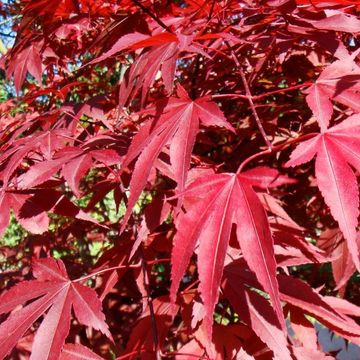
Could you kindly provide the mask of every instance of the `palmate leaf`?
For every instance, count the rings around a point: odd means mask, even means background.
[[[316,330],[311,322],[305,316],[299,309],[288,304],[287,307],[289,310],[289,315],[290,313],[289,320],[290,320],[292,329],[293,329],[298,343],[301,343],[305,347],[313,350],[317,350],[318,346],[318,342]]]
[[[67,135],[68,131],[63,129],[56,129],[44,132],[38,135],[27,138],[23,138],[17,139],[9,144],[11,146],[6,146],[0,157],[0,162],[3,168],[0,173],[1,179],[3,182],[3,190],[10,186],[15,170],[19,167],[21,163],[30,153],[40,151],[43,153],[45,158],[51,157],[54,152],[64,146],[64,141],[63,136]]]
[[[17,93],[19,93],[26,76],[27,72],[31,73],[35,78],[41,85],[42,63],[40,53],[43,44],[40,40],[40,42],[34,42],[26,48],[16,53],[11,59],[8,66],[6,71],[7,77],[10,77],[13,73],[14,77],[14,82]]]
[[[96,160],[106,165],[112,165],[120,162],[121,157],[112,149],[88,150],[84,150],[73,147],[66,147],[54,154],[53,158],[39,162],[34,165],[25,173],[18,177],[18,189],[30,189],[42,184],[48,180],[61,169],[62,169],[61,173],[71,189],[77,197],[81,197],[81,192],[79,188],[80,181],[89,170],[89,169],[93,167]]]
[[[328,7],[330,5],[355,5],[357,4],[353,1],[355,0],[296,0],[296,3],[302,5],[306,4],[308,5],[312,4],[311,5],[315,4],[318,6]]]
[[[28,231],[35,234],[41,234],[48,230],[49,220],[48,216],[39,205],[35,202],[30,201],[32,195],[19,192],[2,191],[0,194],[0,210],[1,214],[0,221],[0,237],[8,226],[10,218],[10,210],[12,209],[15,216],[23,227]],[[22,207],[26,204],[28,212],[32,213],[32,217],[23,217]]]
[[[317,120],[322,131],[326,131],[333,113],[333,105],[331,100],[334,100],[358,112],[360,111],[360,97],[359,92],[360,88],[359,84],[360,72],[360,68],[354,61],[354,54],[352,55],[336,61],[331,64],[323,70],[319,77],[311,87],[307,90],[308,94],[306,100],[316,119]]]
[[[0,235],[5,231],[10,219],[10,210],[12,209],[16,218],[25,229],[31,233],[36,234],[42,234],[48,231],[49,223],[48,211],[62,216],[71,217],[98,224],[98,222],[76,205],[60,192],[52,189],[39,189],[32,192],[26,191],[0,191],[0,209],[1,213],[0,224]]]
[[[255,360],[255,358],[247,353],[242,346],[246,343],[251,343],[251,331],[248,331],[244,325],[237,324],[233,324],[225,326],[217,324],[214,324],[214,342],[212,345],[212,351],[214,355],[210,358],[216,360],[221,360],[229,358],[232,359],[251,360]],[[202,332],[199,330],[194,333],[194,338],[178,350],[174,359],[177,360],[187,360],[207,358],[205,347],[206,340],[205,340]]]
[[[130,358],[130,360],[134,360],[140,358],[146,360],[150,360],[154,359],[155,352],[156,352],[153,335],[153,322],[155,322],[157,327],[158,339],[160,346],[164,343],[165,339],[173,320],[170,309],[172,304],[170,302],[168,296],[161,296],[153,300],[153,307],[154,317],[151,316],[151,311],[147,305],[141,316],[134,325],[133,330],[126,347],[125,354],[119,357],[118,359]]]
[[[70,327],[71,311],[73,307],[76,318],[80,323],[93,328],[99,330],[111,340],[112,338],[101,309],[102,305],[95,291],[69,279],[61,259],[57,261],[51,258],[35,261],[33,271],[36,280],[22,282],[0,296],[0,313],[4,314],[13,310],[7,320],[0,325],[0,358],[4,358],[12,349],[18,341],[37,319],[46,314],[35,336],[30,359],[38,360],[47,359],[58,359]],[[19,310],[14,310],[19,305],[23,304],[36,299]]]
[[[125,35],[119,38],[108,51],[88,63],[88,65],[103,61],[116,54],[124,50],[133,51],[139,49],[144,49],[140,56],[134,61],[120,85],[119,104],[123,107],[131,95],[136,95],[142,87],[141,99],[143,104],[150,87],[154,81],[159,70],[161,70],[162,77],[166,91],[170,94],[173,88],[176,65],[179,55],[182,51],[186,51],[198,53],[204,56],[209,57],[193,40],[195,36],[178,33],[163,32],[152,35],[149,35],[137,32],[133,32]]]
[[[281,328],[280,324],[267,300],[263,297],[256,293],[245,289],[245,286],[240,282],[237,283],[229,281],[226,278],[223,285],[225,295],[228,298],[234,309],[245,323],[249,324],[254,331],[263,342],[267,344],[279,360],[290,360],[291,358],[290,353],[287,347],[287,340]]]
[[[321,286],[321,293],[331,293],[332,278],[321,264],[332,262],[334,280],[340,288],[350,278],[349,290],[355,289],[353,256],[359,238],[357,218],[357,186],[353,167],[358,168],[358,131],[353,128],[343,134],[328,128],[348,116],[347,112],[360,112],[359,51],[349,52],[359,47],[360,21],[357,16],[360,0],[178,1],[128,0],[20,0],[0,2],[0,13],[10,40],[16,32],[13,49],[5,49],[0,39],[0,68],[14,79],[15,90],[22,96],[12,96],[12,84],[0,81],[0,108],[0,232],[6,228],[12,212],[27,232],[15,246],[7,246],[14,227],[12,223],[0,252],[0,318],[0,358],[32,359],[97,360],[107,358],[152,360],[156,358],[193,359],[314,360],[332,358],[321,353],[313,318],[350,341],[359,343],[360,329],[353,319],[359,316],[359,309],[345,300],[324,296],[296,278]],[[290,180],[264,165],[277,166],[298,133],[311,127],[303,126],[310,110],[320,125],[321,134],[294,153],[302,162],[316,157],[316,172],[320,188],[346,239],[337,248],[322,252],[313,244],[316,225],[334,228],[314,194],[311,165],[299,171],[299,184],[270,192],[266,188],[290,184]],[[35,280],[29,281],[28,263],[47,254],[66,254],[68,276],[60,260],[39,260],[34,265]],[[103,301],[116,345],[99,332],[84,328],[83,323],[101,330],[109,337],[99,299]],[[75,275],[84,268],[95,279],[96,293]],[[232,175],[233,168],[250,163],[264,166]],[[121,224],[114,213],[123,203],[129,208]],[[298,337],[284,332],[283,311]],[[264,150],[260,132],[273,143],[273,149]],[[171,302],[168,296],[171,266],[173,280]],[[124,231],[135,202],[136,214]],[[139,202],[144,189],[152,193]],[[300,226],[285,212],[288,208]],[[294,91],[308,86],[308,92]],[[90,216],[103,219],[101,225]],[[217,125],[208,132],[204,127]]]
[[[341,299],[329,296],[322,296],[313,290],[309,285],[302,281],[287,275],[277,275],[279,287],[279,294],[281,301],[285,302],[295,308],[303,314],[307,314],[312,316],[331,330],[356,344],[360,344],[360,326],[351,318],[347,314],[353,315],[358,314],[359,308]],[[241,290],[238,286],[239,283],[255,289],[261,287],[253,274],[248,271],[245,263],[242,259],[231,263],[224,268],[224,278],[225,286],[230,287],[230,291],[235,291],[239,294]],[[273,349],[271,343],[264,339],[268,346]],[[261,314],[265,317],[265,312]]]
[[[177,233],[175,237],[172,255],[172,275],[171,296],[174,302],[178,287],[197,243],[199,243],[198,256],[198,261],[200,284],[200,290],[205,309],[204,326],[210,340],[212,332],[212,316],[219,294],[219,289],[225,257],[233,224],[237,224],[237,238],[244,257],[250,268],[256,275],[264,290],[268,292],[281,328],[285,328],[282,309],[279,299],[278,286],[276,278],[276,265],[274,256],[273,239],[270,230],[266,213],[257,195],[251,186],[255,185],[260,186],[276,184],[274,172],[272,182],[267,177],[273,170],[263,167],[256,171],[252,170],[241,174],[231,174],[227,173],[204,176],[197,179],[185,190],[185,202],[191,200],[191,205],[186,208],[187,212],[179,215],[176,221]],[[264,178],[259,175],[263,172]]]
[[[186,92],[182,87],[178,87],[179,98],[174,97],[170,98],[163,112],[159,117],[155,117],[146,122],[134,138],[123,163],[123,167],[127,166],[138,156],[131,179],[130,186],[130,195],[127,210],[123,220],[122,230],[124,228],[130,216],[132,210],[146,184],[148,177],[156,159],[167,144],[170,144],[170,160],[175,180],[178,185],[178,190],[181,192],[184,188],[190,164],[191,153],[194,145],[196,136],[199,131],[200,121],[207,126],[221,126],[231,131],[234,131],[233,127],[227,121],[218,106],[207,97],[202,97],[195,100],[191,100]]]
[[[320,247],[324,249],[328,254],[332,254],[333,258],[331,261],[333,277],[336,283],[336,288],[340,290],[340,295],[344,294],[346,285],[349,280],[356,270],[356,268],[353,261],[346,242],[340,230],[338,229],[328,229],[322,233],[320,238],[318,242]],[[357,237],[359,243],[360,234],[358,233]]]
[[[360,142],[359,138],[360,130],[360,115],[353,115],[337,125],[317,135],[311,139],[300,143],[291,155],[290,159],[285,166],[295,166],[300,165],[309,161],[316,155],[315,166],[315,172],[318,186],[335,220],[337,221],[346,241],[356,268],[360,271],[359,250],[356,228],[358,224],[359,208],[359,190],[355,174],[350,165],[360,172]]]
[[[340,11],[334,10],[329,10],[325,12],[327,17],[320,20],[312,21],[313,27],[323,30],[330,30],[346,32],[351,33],[355,33],[360,31],[360,20],[356,16],[344,13]]]

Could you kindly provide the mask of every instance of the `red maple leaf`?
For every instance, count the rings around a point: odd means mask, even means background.
[[[189,51],[201,54],[208,57],[204,51],[193,42],[195,35],[187,35],[179,33],[175,34],[168,32],[158,33],[150,36],[139,32],[133,32],[125,35],[118,39],[112,47],[99,57],[88,63],[89,64],[97,63],[106,59],[126,49],[134,51],[138,49],[149,48],[149,50],[145,50],[135,61],[131,66],[126,76],[121,83],[119,99],[119,105],[123,107],[131,94],[136,95],[139,90],[143,87],[141,98],[143,104],[150,87],[153,83],[159,70],[161,71],[165,89],[170,94],[173,87],[177,59],[181,51]]]
[[[221,126],[231,131],[234,131],[233,127],[227,121],[218,106],[207,97],[202,97],[195,100],[191,100],[185,90],[179,86],[178,88],[179,98],[171,97],[168,102],[161,115],[153,118],[146,122],[134,138],[122,165],[126,167],[138,156],[129,186],[130,194],[127,211],[123,220],[123,229],[130,216],[132,209],[145,186],[149,175],[155,161],[163,149],[169,144],[170,151],[170,162],[174,174],[174,178],[178,185],[178,189],[181,193],[184,187],[190,165],[190,159],[196,136],[199,131],[200,125],[200,121],[207,126]]]
[[[28,71],[37,81],[41,86],[42,65],[40,53],[42,46],[42,42],[33,42],[27,47],[13,54],[9,63],[6,71],[7,77],[11,77],[11,75],[14,75],[14,82],[17,93],[19,93],[21,89],[23,83]]]
[[[70,280],[62,261],[49,258],[34,262],[33,274],[37,280],[23,281],[0,296],[0,314],[11,312],[9,318],[0,325],[0,358],[4,358],[36,320],[46,313],[42,322],[36,334],[32,348],[31,359],[41,360],[46,359],[58,359],[70,328],[71,312],[72,307],[76,317],[80,323],[93,328],[99,330],[112,341],[112,337],[105,321],[105,317],[101,310],[102,306],[95,291],[75,281]],[[20,305],[29,301],[33,301],[20,309],[14,310]]]
[[[324,69],[317,80],[315,82],[307,91],[308,94],[306,100],[320,126],[321,130],[324,131],[328,128],[333,112],[333,105],[331,100],[334,100],[349,107],[358,112],[360,111],[360,96],[359,92],[360,88],[359,84],[360,72],[360,68],[354,61],[354,56],[357,52],[350,56],[336,61]]]
[[[180,214],[176,220],[177,233],[175,237],[172,255],[172,278],[171,295],[174,300],[176,292],[197,243],[199,244],[198,257],[200,288],[205,310],[204,324],[209,337],[211,339],[212,320],[213,312],[218,299],[219,286],[221,281],[224,263],[233,224],[237,225],[237,238],[244,257],[250,268],[255,273],[264,290],[268,292],[280,324],[284,328],[284,321],[282,309],[279,299],[278,286],[276,278],[276,265],[274,256],[273,241],[266,213],[257,195],[253,189],[253,185],[260,187],[276,185],[274,170],[263,167],[258,171],[251,170],[241,174],[218,174],[201,177],[191,183],[185,191],[185,201],[189,202],[186,213]],[[273,175],[271,181],[269,173]],[[263,174],[263,179],[258,175]]]
[[[359,250],[356,228],[358,224],[359,208],[359,191],[356,177],[350,165],[360,171],[360,159],[359,155],[360,147],[360,142],[359,138],[356,134],[360,131],[360,115],[353,115],[337,125],[325,130],[311,139],[300,143],[291,155],[291,157],[285,166],[295,166],[303,164],[309,161],[316,155],[315,166],[315,172],[318,186],[334,218],[339,224],[340,229],[347,241],[347,244],[353,260],[358,270],[360,269]]]
[[[315,318],[331,330],[357,344],[359,344],[360,326],[347,314],[358,316],[358,308],[343,300],[330,296],[322,296],[312,289],[309,285],[302,281],[287,275],[277,275],[279,287],[279,294],[281,301],[285,302],[296,308],[302,313],[310,315]],[[247,270],[245,262],[241,259],[233,262],[226,266],[224,271],[225,285],[225,289],[228,287],[227,291],[232,292],[231,297],[234,302],[234,294],[240,295],[242,291],[240,284],[245,284],[253,290],[261,286],[253,274]],[[268,342],[274,340],[269,337],[266,341],[264,337],[263,340],[274,350],[276,349]],[[269,320],[272,316],[262,311],[262,316],[267,315]],[[262,327],[267,325],[263,322]],[[273,320],[269,322],[274,324]]]

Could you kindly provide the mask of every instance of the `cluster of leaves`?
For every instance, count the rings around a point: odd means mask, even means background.
[[[341,337],[360,346],[359,287],[356,272],[360,270],[359,195],[357,176],[360,171],[360,38],[360,7],[352,0],[120,0],[24,0],[1,6],[1,15],[11,23],[17,39],[0,62],[17,95],[0,103],[0,233],[5,234],[0,251],[0,313],[0,358],[19,359],[214,359],[334,359],[336,354],[323,352],[314,324],[319,322]],[[9,239],[9,228],[17,232],[15,242]]]

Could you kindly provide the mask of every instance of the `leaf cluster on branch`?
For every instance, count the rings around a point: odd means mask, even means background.
[[[360,298],[358,274],[360,267],[359,201],[360,143],[360,6],[353,0],[102,0],[25,0],[1,5],[0,16],[11,23],[17,39],[0,61],[7,91],[6,99],[0,105],[0,331],[0,358],[41,360],[104,359],[278,359],[283,360],[336,359],[336,355],[319,342],[315,326],[319,323],[350,343],[360,345]]]

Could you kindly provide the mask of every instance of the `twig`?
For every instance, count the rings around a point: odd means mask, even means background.
[[[317,133],[310,133],[284,142],[278,145],[272,147],[272,149],[267,149],[265,150],[252,155],[244,160],[240,165],[236,173],[239,174],[245,166],[253,160],[264,155],[268,155],[274,152],[276,152],[282,150],[283,148],[288,146],[292,144],[312,138],[317,135],[319,134]]]
[[[258,95],[256,95],[252,97],[254,100],[258,100],[263,98],[269,96],[280,93],[291,91],[302,88],[303,87],[310,86],[313,84],[308,82],[306,83],[304,83],[296,85],[289,87],[284,88],[272,91]]]
[[[267,149],[265,150],[252,155],[244,160],[240,165],[236,173],[239,174],[245,166],[246,165],[253,160],[264,155],[268,155],[272,153],[275,150],[273,149]]]
[[[238,68],[241,78],[245,88],[245,92],[251,108],[254,117],[261,134],[266,144],[270,150],[271,152],[272,150],[272,145],[267,136],[263,127],[260,119],[256,110],[256,109],[250,89],[245,75],[242,69],[242,67],[236,55],[229,44],[227,42],[227,45],[231,53],[234,62]]]
[[[159,18],[154,14],[147,8],[137,0],[132,0],[134,4],[141,8],[142,10],[154,20],[162,27],[166,30],[171,33],[173,33],[173,31]]]
[[[268,146],[269,150],[272,151],[272,145],[267,136],[263,127],[260,119],[256,110],[255,104],[254,104],[251,92],[244,73],[241,67],[239,67],[239,69],[240,75],[244,85],[246,94],[248,98],[249,104],[256,122],[261,134],[263,137],[267,146]]]
[[[211,360],[210,358],[204,355],[199,358],[199,355],[195,355],[190,353],[176,352],[165,352],[167,353],[162,353],[162,356],[165,357],[169,357],[173,358],[176,355],[181,356],[192,357],[197,359],[206,360]]]
[[[3,37],[15,38],[17,36],[10,34],[12,33],[8,33],[0,32],[0,36]]]
[[[139,349],[141,350],[134,351],[121,356],[116,358],[116,360],[123,360],[128,358],[131,357],[136,354],[139,355],[142,353],[146,353],[147,352],[146,349]]]
[[[271,91],[263,93],[263,94],[251,96],[252,100],[259,100],[266,97],[276,94],[292,91],[299,89],[303,87],[310,86],[313,84],[311,83],[304,83],[293,86],[284,88]],[[221,98],[240,98],[248,100],[250,96],[246,95],[233,93],[229,93],[225,94],[216,94],[212,95],[213,100],[214,99]]]
[[[133,265],[120,265],[103,269],[93,273],[87,275],[82,277],[72,281],[75,282],[80,282],[88,279],[103,273],[114,270],[129,268],[138,268],[143,266],[139,264],[135,265],[137,264]],[[160,259],[149,262],[147,263],[151,265],[164,262],[169,262],[172,260],[168,258],[164,258],[166,259]]]
[[[0,22],[0,26],[1,26],[5,24],[8,22],[15,20],[22,17],[22,15],[14,15],[16,16],[9,17]]]
[[[227,94],[217,94],[211,95],[212,99],[230,98],[239,98],[243,99],[248,100],[248,96],[246,95],[231,93]]]
[[[186,288],[182,291],[180,292],[183,294],[187,292],[192,288],[197,285],[197,284],[201,281],[197,280],[192,283]]]

